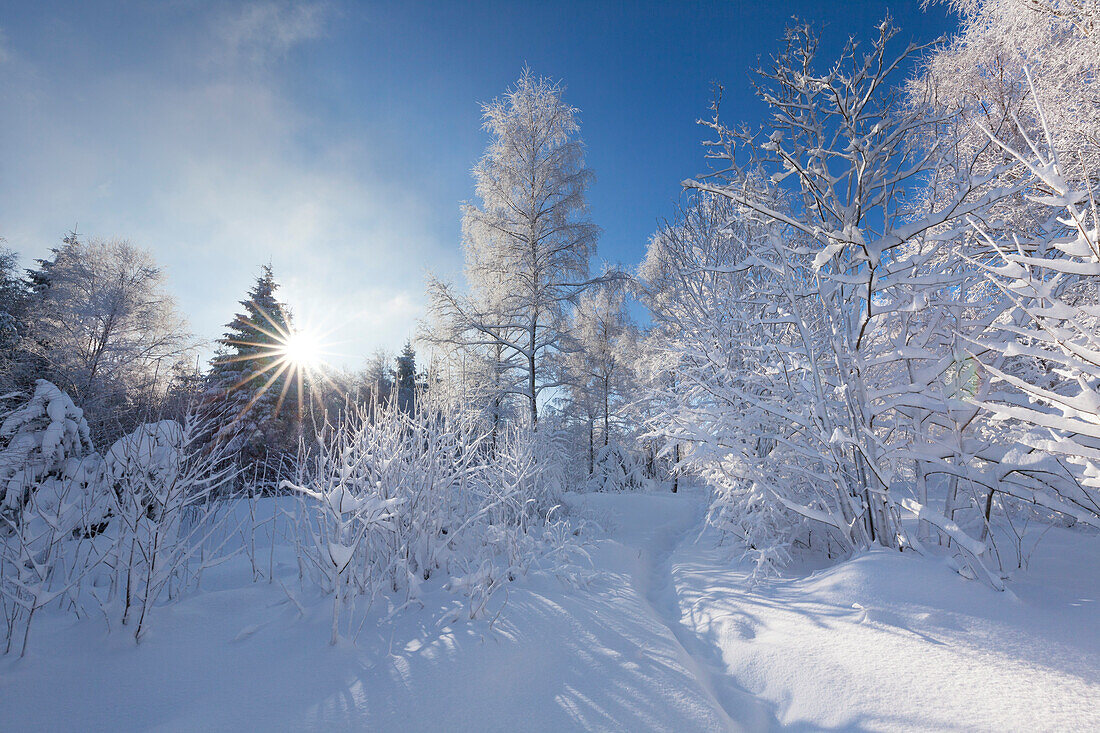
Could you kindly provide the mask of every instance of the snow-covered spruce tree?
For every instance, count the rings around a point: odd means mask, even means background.
[[[417,383],[416,356],[411,341],[407,341],[401,353],[397,358],[396,381],[396,386],[398,406],[405,411],[412,411],[418,387]]]
[[[207,379],[207,394],[218,414],[223,416],[225,423],[219,430],[219,437],[241,453],[242,464],[256,463],[281,452],[296,450],[300,415],[296,408],[305,398],[304,385],[299,383],[290,364],[283,359],[283,347],[291,328],[289,310],[276,297],[278,285],[270,266],[265,265],[245,300],[241,301],[243,309],[228,325]]]
[[[930,138],[924,133],[941,119],[929,106],[911,104],[891,83],[916,46],[894,54],[889,47],[896,30],[888,20],[881,24],[869,50],[858,53],[852,40],[837,62],[818,71],[816,38],[805,26],[789,29],[783,49],[761,74],[760,95],[775,114],[760,135],[729,129],[716,117],[706,124],[715,134],[707,155],[728,167],[686,186],[724,196],[759,218],[769,232],[762,240],[771,255],[754,259],[753,266],[769,275],[760,297],[781,309],[773,317],[790,324],[788,358],[796,358],[809,381],[799,387],[801,400],[768,400],[773,416],[793,427],[811,428],[829,470],[822,475],[833,501],[827,509],[785,501],[787,507],[827,526],[846,548],[864,547],[871,543],[900,548],[906,542],[893,489],[913,461],[916,411],[938,408],[919,396],[931,394],[953,361],[934,349],[924,349],[928,334],[938,330],[925,319],[913,324],[906,314],[923,311],[938,292],[957,287],[960,281],[939,269],[946,243],[954,244],[967,215],[982,212],[1008,192],[988,186],[1003,172],[999,167],[975,177],[968,168],[951,165],[951,139]],[[911,200],[905,190],[933,172],[950,196]],[[735,144],[747,150],[749,158],[739,163],[734,154]],[[899,335],[898,340],[884,348],[882,334]],[[795,195],[784,196],[787,180]]]
[[[511,90],[483,107],[484,126],[493,139],[474,171],[478,203],[466,205],[463,212],[463,242],[468,296],[434,278],[428,283],[432,311],[443,328],[428,333],[430,340],[486,350],[496,357],[496,369],[519,372],[522,380],[500,379],[505,392],[524,400],[533,425],[538,425],[540,393],[559,386],[546,365],[561,342],[567,306],[589,283],[589,259],[594,253],[599,229],[588,220],[585,195],[593,173],[584,167],[583,146],[578,137],[577,110],[563,102],[563,86],[525,70]]]

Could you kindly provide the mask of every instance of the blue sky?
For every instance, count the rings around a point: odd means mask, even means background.
[[[825,55],[837,52],[848,34],[864,35],[890,10],[905,39],[932,40],[955,25],[941,5],[921,12],[918,0],[902,2],[511,2],[293,3],[274,1],[211,3],[176,0],[169,2],[0,3],[0,235],[27,260],[44,255],[73,225],[88,236],[126,238],[152,250],[168,274],[169,285],[199,336],[217,338],[262,264],[270,260],[299,319],[333,326],[338,362],[355,367],[374,347],[398,348],[422,313],[425,270],[453,276],[461,269],[459,203],[473,196],[470,170],[486,144],[478,104],[499,95],[526,65],[567,85],[567,101],[581,109],[582,133],[597,180],[591,192],[592,217],[603,229],[599,257],[617,263],[637,264],[659,219],[672,215],[682,180],[705,170],[697,118],[706,115],[714,81],[725,85],[724,116],[756,123],[762,112],[749,86],[749,70],[774,50],[783,28],[796,15],[821,27]]]

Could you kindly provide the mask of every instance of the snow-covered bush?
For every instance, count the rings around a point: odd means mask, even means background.
[[[117,613],[123,625],[134,624],[134,638],[140,641],[152,607],[199,577],[203,567],[221,558],[232,533],[225,531],[231,502],[212,496],[233,477],[226,448],[200,439],[211,432],[193,416],[182,424],[166,421],[144,424],[117,441],[103,458],[93,451],[81,413],[67,396],[51,384],[40,380],[33,400],[9,416],[1,429],[8,440],[6,487],[17,494],[0,518],[0,604],[6,624],[7,651],[21,629],[23,653],[36,611],[56,601],[79,616],[95,610],[109,620]]]
[[[210,522],[195,520],[211,489],[225,479],[224,452],[195,440],[202,431],[193,420],[182,426],[172,420],[146,424],[118,440],[103,457],[94,451],[83,414],[66,394],[47,381],[38,380],[33,398],[9,415],[0,428],[4,441],[2,472],[5,493],[0,534],[0,574],[10,646],[16,626],[23,624],[23,651],[35,611],[60,598],[79,614],[90,605],[120,605],[123,623],[128,623],[135,608],[139,611],[134,635],[140,638],[148,608],[160,599],[165,585],[178,578],[203,542]],[[110,576],[108,597],[83,593],[85,577],[101,578]]]
[[[81,409],[76,406],[68,395],[47,380],[37,380],[34,393],[27,402],[10,413],[0,426],[0,512],[13,523],[21,522],[24,508],[35,495],[37,510],[50,512],[66,531],[89,527],[103,521],[106,511],[105,497],[102,493],[102,458],[94,451],[87,422]]]
[[[106,469],[110,487],[110,524],[103,541],[110,543],[110,588],[108,598],[98,601],[120,609],[122,624],[134,623],[134,638],[140,641],[150,609],[166,595],[172,598],[177,588],[198,579],[204,566],[219,559],[232,535],[224,529],[232,502],[220,491],[232,482],[235,472],[228,446],[203,440],[210,432],[204,422],[191,412],[182,424],[170,420],[144,424],[115,443],[107,454]]]
[[[645,457],[639,453],[617,443],[600,448],[595,458],[592,475],[588,482],[588,489],[592,491],[648,491],[656,488],[656,482],[649,477]]]
[[[566,562],[568,554],[553,538],[555,499],[559,493],[556,464],[543,433],[512,426],[498,432],[496,449],[488,450],[489,433],[460,408],[435,406],[423,399],[411,413],[390,403],[359,411],[334,428],[301,459],[297,480],[286,484],[302,498],[297,524],[304,574],[333,597],[333,643],[341,636],[340,618],[350,625],[352,613],[340,614],[359,597],[373,598],[378,593],[398,593],[401,606],[416,601],[423,584],[437,578],[466,597],[471,618],[481,614],[495,591],[526,572],[550,552]]]
[[[129,499],[147,507],[146,512],[155,512],[156,508],[153,503],[154,497],[149,491],[150,487],[167,485],[173,482],[180,467],[181,451],[184,445],[183,427],[172,419],[139,425],[132,433],[124,436],[114,443],[104,456],[107,481],[117,496],[132,489],[140,492]]]
[[[21,632],[20,654],[26,654],[29,634],[37,611],[55,602],[74,610],[79,617],[83,611],[82,587],[85,577],[96,570],[107,554],[82,532],[73,532],[68,523],[78,514],[66,493],[35,492],[30,495],[17,522],[8,516],[0,517],[0,607],[6,627],[4,653],[12,651],[14,642]]]
[[[331,447],[322,444],[316,463],[317,470],[307,485],[299,485],[286,481],[282,484],[310,500],[311,511],[303,529],[311,535],[305,550],[323,590],[333,595],[333,606],[331,644],[339,640],[340,614],[355,583],[358,594],[368,589],[369,577],[358,571],[372,566],[375,559],[371,551],[380,545],[369,534],[389,528],[393,507],[399,499],[381,499],[375,492],[362,490],[361,482],[367,480],[357,471],[361,466],[362,454],[349,453],[343,439],[331,446],[337,455],[325,455]],[[351,568],[353,560],[358,560],[361,565]]]
[[[701,476],[712,488],[712,498],[706,520],[717,529],[734,537],[740,546],[742,557],[752,561],[753,578],[760,578],[774,575],[791,560],[791,550],[798,535],[807,533],[807,527],[800,517],[775,500],[772,489],[765,483],[749,480],[736,457],[726,456],[722,459],[703,463],[700,470]]]
[[[11,651],[18,632],[22,630],[21,654],[26,652],[29,633],[36,611],[58,599],[72,599],[87,572],[99,561],[83,540],[98,530],[108,511],[103,485],[103,460],[94,451],[83,413],[64,392],[46,380],[39,380],[29,401],[9,413],[0,428],[0,535],[0,604],[5,624],[5,652]]]

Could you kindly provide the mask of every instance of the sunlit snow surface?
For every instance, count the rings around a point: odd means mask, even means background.
[[[356,646],[328,647],[330,605],[323,599],[300,592],[291,546],[276,546],[276,575],[296,598],[291,602],[279,583],[253,582],[249,561],[241,555],[204,577],[203,590],[159,612],[140,647],[125,633],[105,634],[102,618],[78,620],[52,612],[35,625],[27,659],[0,658],[0,728],[7,730],[766,730],[775,728],[877,730],[1100,730],[1100,539],[1069,542],[1065,530],[1051,530],[1007,594],[958,577],[940,561],[878,551],[835,566],[749,588],[746,574],[700,525],[700,496],[690,492],[673,495],[598,495],[572,498],[601,517],[608,534],[589,548],[601,577],[587,590],[567,589],[550,579],[522,580],[510,587],[507,604],[490,630],[489,620],[448,622],[456,597],[440,590],[426,591],[423,602],[386,623],[386,601],[376,601]]]

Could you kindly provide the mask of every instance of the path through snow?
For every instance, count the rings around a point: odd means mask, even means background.
[[[768,707],[741,688],[727,672],[719,646],[684,623],[679,600],[670,567],[673,554],[689,535],[698,535],[704,507],[696,494],[686,492],[675,495],[630,495],[630,501],[624,501],[624,495],[593,495],[584,498],[590,506],[602,507],[615,527],[617,539],[638,551],[638,566],[634,573],[634,583],[654,618],[669,630],[676,641],[679,662],[690,672],[701,689],[705,691],[729,730],[767,730],[779,725]]]
[[[960,577],[939,560],[878,549],[827,568],[753,585],[749,574],[702,524],[702,496],[690,493],[676,496],[602,495],[583,497],[587,504],[602,508],[618,524],[614,536],[640,553],[634,581],[651,609],[677,640],[681,662],[722,712],[725,725],[751,730],[1077,730],[1100,731],[1100,537],[1051,528],[1008,593],[1000,593]]]

